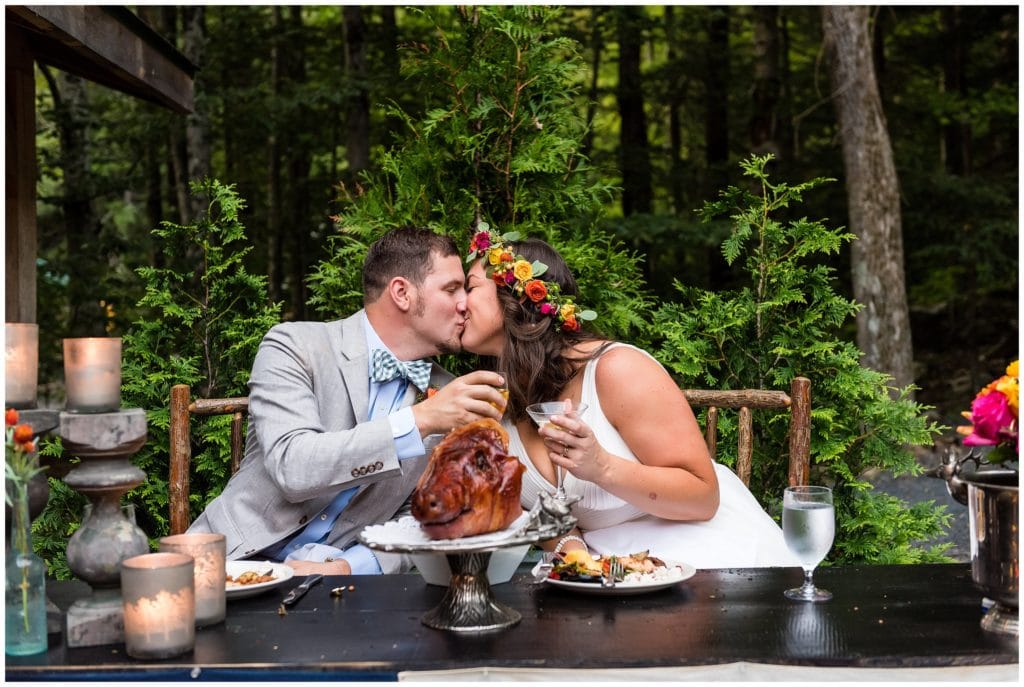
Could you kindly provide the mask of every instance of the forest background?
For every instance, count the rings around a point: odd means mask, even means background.
[[[456,7],[332,6],[138,6],[135,11],[197,64],[195,115],[182,118],[50,68],[38,67],[40,379],[59,380],[62,337],[124,333],[162,307],[147,297],[140,268],[171,269],[178,258],[164,241],[187,236],[153,232],[165,222],[184,227],[201,221],[210,199],[188,193],[188,181],[212,176],[231,186],[244,203],[236,207],[250,251],[239,257],[247,274],[265,276],[265,301],[249,307],[280,305],[281,319],[330,319],[342,315],[317,293],[325,281],[324,263],[347,255],[333,244],[341,217],[361,202],[374,178],[394,162],[394,151],[423,133],[440,99],[437,80],[410,77],[410,56],[443,50],[467,19]],[[635,259],[645,302],[677,301],[680,286],[717,293],[742,288],[749,278],[741,263],[727,261],[721,247],[733,228],[728,221],[704,222],[698,210],[731,185],[749,188],[740,163],[753,154],[772,154],[771,179],[796,183],[821,177],[839,180],[805,191],[799,212],[837,229],[850,225],[843,155],[820,7],[806,6],[570,6],[544,17],[544,35],[568,42],[580,68],[564,72],[571,114],[586,125],[575,150],[600,192],[600,206],[580,226]],[[870,8],[872,60],[898,177],[906,300],[913,339],[912,379],[931,420],[953,428],[975,392],[1018,354],[1018,7],[903,6]],[[845,299],[853,296],[850,245],[819,258],[834,271],[834,287]],[[245,375],[204,391],[237,394]],[[839,335],[855,342],[857,329],[851,317]],[[654,334],[632,331],[635,342],[649,344]]]

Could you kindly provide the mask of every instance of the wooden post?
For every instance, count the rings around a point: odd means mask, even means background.
[[[191,456],[189,421],[190,387],[186,385],[176,385],[171,388],[170,405],[170,419],[169,432],[170,436],[169,495],[170,517],[170,534],[182,534],[190,525],[189,501],[189,476]]]
[[[807,485],[809,481],[809,465],[811,414],[811,407],[810,380],[804,377],[797,377],[792,380],[790,394],[792,402],[791,409],[790,442],[790,466],[788,479],[790,486],[798,486]]]
[[[5,170],[6,205],[5,214],[5,321],[35,323],[37,310],[36,254],[37,250],[35,118],[35,82],[33,57],[24,31],[12,30],[9,25],[6,34],[5,66],[6,86],[5,124],[6,142]]]

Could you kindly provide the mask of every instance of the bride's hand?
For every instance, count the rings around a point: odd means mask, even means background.
[[[549,458],[554,465],[558,465],[572,473],[576,478],[599,483],[599,477],[604,469],[605,452],[597,441],[593,431],[586,423],[571,414],[553,417],[551,422],[538,430],[549,452]]]

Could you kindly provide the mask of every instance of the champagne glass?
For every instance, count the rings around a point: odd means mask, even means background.
[[[539,429],[551,422],[553,417],[559,415],[582,414],[588,406],[582,402],[573,409],[571,400],[567,399],[563,401],[545,402],[528,405],[526,411],[538,426]],[[556,487],[555,498],[563,501],[568,498],[563,486],[563,469],[560,465],[556,465]]]
[[[832,547],[835,528],[835,519],[832,490],[823,486],[797,486],[786,488],[784,493],[782,527],[786,545],[804,568],[804,584],[800,587],[786,590],[783,595],[792,600],[816,602],[832,599],[831,592],[817,588],[813,583],[813,571]]]

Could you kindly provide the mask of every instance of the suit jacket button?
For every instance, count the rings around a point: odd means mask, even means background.
[[[358,469],[354,468],[353,468],[351,472],[351,475],[354,477],[358,477],[359,475]]]
[[[359,471],[360,475],[366,475],[368,471],[367,466],[360,466]]]
[[[381,461],[377,461],[374,465],[375,469],[379,470],[383,468],[383,462]]]

